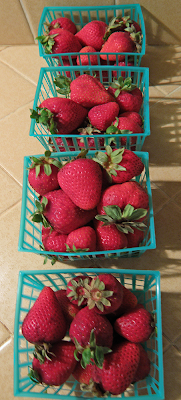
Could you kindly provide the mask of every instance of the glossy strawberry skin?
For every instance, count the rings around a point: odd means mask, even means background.
[[[72,374],[75,379],[80,383],[82,383],[86,385],[89,385],[91,380],[92,380],[92,371],[94,367],[92,364],[89,364],[85,367],[87,368],[82,368],[81,364],[78,362]]]
[[[66,252],[66,246],[65,244],[67,239],[67,235],[66,234],[62,234],[54,230],[50,230],[52,229],[50,227],[46,228],[43,225],[42,228],[42,243],[46,251],[65,252]]]
[[[102,21],[95,20],[88,23],[75,35],[78,39],[82,46],[90,46],[94,47],[96,51],[99,51],[104,42],[103,37],[104,36],[107,25],[106,23]]]
[[[91,46],[86,46],[82,48],[79,53],[80,55],[81,56],[77,56],[77,65],[96,65],[98,64],[98,60],[97,55],[91,54],[88,58],[88,55],[81,53],[92,53],[96,52],[95,48]]]
[[[74,357],[75,345],[71,342],[66,341],[62,341],[51,347],[51,352],[53,353],[50,360],[46,359],[43,364],[40,364],[40,361],[34,357],[32,365],[33,369],[38,373],[41,383],[52,386],[59,386],[63,384],[69,377],[74,370],[76,366],[77,362]]]
[[[73,21],[68,18],[64,17],[61,17],[54,19],[49,26],[49,31],[53,29],[55,29],[59,28],[64,29],[70,31],[73,35],[77,33],[77,29],[76,26]]]
[[[100,52],[100,56],[103,60],[107,59],[107,55],[101,54],[103,53],[107,53],[111,52],[116,53],[123,53],[127,52],[132,53],[136,51],[136,47],[135,44],[128,33],[126,32],[113,32],[108,38],[108,39],[102,47],[101,51]],[[108,56],[109,57],[109,61],[116,61],[116,55],[113,54]],[[118,55],[118,61],[123,61],[126,57],[123,55]]]
[[[129,289],[122,285],[123,297],[121,305],[113,312],[107,316],[113,321],[115,320],[126,312],[136,307],[137,303],[138,303],[137,298],[134,293],[129,290]]]
[[[108,103],[96,106],[90,109],[88,113],[88,117],[91,124],[96,128],[101,131],[106,131],[107,128],[112,124],[119,113],[119,105],[115,102],[110,102]]]
[[[58,180],[59,184],[62,189],[72,200],[77,206],[84,210],[89,210],[94,209],[97,205],[99,201],[101,193],[102,185],[102,172],[100,167],[94,160],[90,159],[82,158],[74,160],[69,163],[65,164],[59,171],[58,176]]]
[[[60,28],[56,28],[58,29],[52,29],[49,31],[49,35],[56,35],[53,39],[55,43],[53,44],[52,49],[52,53],[55,54],[64,53],[68,53],[79,52],[82,47],[82,46],[76,36],[77,35],[73,35],[70,31]],[[68,56],[64,56],[61,58],[65,59],[68,59]],[[77,57],[77,55],[74,56]]]
[[[132,111],[139,112],[143,101],[142,93],[139,88],[135,88],[135,89],[130,90],[132,91],[121,90],[119,95],[116,98],[117,103],[119,104],[121,114],[122,113],[128,111]],[[109,85],[108,92],[112,95],[114,95],[116,89],[110,86]]]
[[[53,228],[58,232],[65,234],[69,234],[73,230],[85,225],[93,219],[96,213],[96,209],[90,210],[83,210],[76,206],[69,197],[61,188],[57,190],[46,193],[44,197],[48,198],[48,203],[44,212],[45,217]]]
[[[152,315],[142,306],[138,304],[134,309],[130,310],[116,320],[114,324],[114,328],[118,334],[122,336],[131,342],[136,343],[141,343],[148,340],[154,330],[154,326],[153,319]]]
[[[56,97],[54,98],[49,98],[45,100],[41,103],[39,107],[42,108],[46,108],[51,111],[54,115],[54,120],[57,124],[57,134],[61,134],[70,133],[75,129],[81,125],[87,115],[87,111],[85,108],[69,99],[65,98]]]
[[[59,168],[54,165],[51,165],[51,171],[52,169],[51,175],[46,175],[44,171],[44,166],[42,165],[41,164],[39,173],[37,177],[36,174],[36,168],[33,168],[29,170],[28,176],[28,180],[33,189],[40,195],[42,196],[46,193],[52,190],[58,189],[59,187],[58,179],[57,178],[57,174],[59,170]]]
[[[103,274],[99,274],[99,280],[104,283],[105,287],[104,291],[113,291],[113,294],[107,298],[110,302],[111,304],[108,306],[104,305],[104,311],[100,311],[95,304],[95,309],[98,314],[104,315],[109,314],[109,313],[114,311],[120,307],[123,299],[123,291],[121,283],[111,274],[101,273]],[[92,279],[96,280],[96,277]],[[94,291],[96,290],[95,288]]]
[[[128,248],[137,247],[138,247],[143,240],[145,235],[145,232],[137,229],[134,229],[134,233],[130,233],[130,231],[127,235],[128,244]]]
[[[150,360],[146,351],[141,344],[139,344],[140,354],[140,359],[137,370],[133,379],[133,383],[137,382],[146,378],[148,375],[149,374],[151,365]]]
[[[119,231],[118,230],[115,225],[111,225],[103,226],[103,222],[95,220],[94,224],[96,233],[97,241],[97,250],[100,251],[114,250],[126,248],[127,246],[127,238],[125,234]]]
[[[68,329],[75,316],[80,310],[82,307],[72,303],[67,296],[67,292],[66,289],[61,289],[57,291],[55,291],[55,295],[61,306],[62,311],[64,315],[67,324]]]
[[[92,227],[88,226],[84,226],[73,231],[69,234],[66,240],[66,244],[72,249],[73,249],[73,245],[78,249],[88,249],[89,252],[96,251],[96,235],[95,231]]]
[[[132,120],[142,127],[143,123],[143,122],[142,118],[140,114],[134,111],[127,111],[125,112],[120,114],[120,117],[126,117]]]
[[[48,343],[55,343],[61,340],[65,336],[66,332],[66,322],[59,303],[55,295],[53,290],[49,287],[44,287],[40,293],[34,304],[27,314],[23,322],[22,327],[22,333],[28,342],[37,344]]]

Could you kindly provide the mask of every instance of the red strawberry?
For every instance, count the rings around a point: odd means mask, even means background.
[[[56,143],[58,147],[60,152],[71,151],[75,151],[74,143],[73,142],[72,138],[67,138],[69,137],[64,138],[60,137],[56,137],[58,138],[54,138]],[[56,152],[57,150],[53,144],[53,143],[50,137],[49,144],[51,145],[52,149],[52,150]],[[74,134],[74,132],[71,133]]]
[[[93,219],[96,213],[96,209],[88,210],[83,210],[76,206],[69,197],[63,190],[59,189],[58,190],[52,191],[45,194],[40,203],[36,202],[37,207],[37,211],[32,214],[32,220],[39,223],[42,222],[45,227],[51,226],[55,230],[63,234],[69,234],[73,230],[85,225]]]
[[[112,84],[109,86],[108,91],[110,94],[115,96],[116,100],[119,105],[121,114],[122,113],[128,111],[132,111],[139,112],[140,109],[143,101],[143,96],[141,91],[136,85],[132,84],[132,79],[129,77],[124,80],[122,76],[121,76],[117,79],[119,80],[114,80]]]
[[[119,116],[122,117],[126,117],[130,119],[131,119],[142,127],[143,123],[143,122],[142,118],[140,114],[134,111],[127,111],[125,112],[120,114]]]
[[[58,184],[57,174],[59,170],[59,169],[62,165],[59,161],[52,158],[50,158],[51,153],[50,151],[46,151],[44,157],[38,157],[38,158],[34,156],[29,158],[32,162],[31,166],[29,168],[28,179],[29,183],[34,190],[39,194],[42,196],[46,193],[52,190],[60,188],[59,187],[59,182]]]
[[[129,150],[123,148],[117,149],[113,149],[109,146],[106,146],[106,153],[100,152],[96,152],[94,160],[97,161],[103,168],[103,179],[109,180],[109,184],[122,183],[131,180],[135,176],[140,175],[144,168],[144,165],[140,158],[133,152]]]
[[[57,299],[53,290],[49,287],[44,287],[23,321],[22,328],[22,333],[28,342],[37,344],[48,343],[54,343],[60,341],[65,336],[66,332],[66,322],[59,303]]]
[[[66,252],[66,245],[67,235],[65,234],[63,234],[51,229],[50,227],[44,228],[46,227],[42,226],[42,243],[46,251],[65,252]]]
[[[102,186],[102,172],[100,167],[95,161],[91,159],[82,158],[78,158],[64,165],[60,170],[58,174],[58,181],[60,186],[63,190],[77,206],[84,210],[91,210],[95,208],[98,203],[100,199],[101,192]]]
[[[73,64],[73,66],[77,66],[77,63],[75,58],[72,58],[71,61],[72,62],[71,64],[69,59],[67,59],[63,58],[59,64],[57,65],[60,67],[64,66],[71,67]],[[67,78],[71,78],[71,69],[70,69],[65,72]],[[80,71],[74,71],[75,76],[78,77],[80,75]]]
[[[134,62],[130,61],[129,61],[126,63],[125,61],[122,61],[118,62],[118,64],[116,63],[113,64],[116,66],[124,67],[125,66],[132,67],[134,66]],[[118,71],[112,71],[112,76],[115,78],[117,78]],[[121,75],[124,79],[126,77],[126,73],[124,69],[123,70],[122,72],[121,70]],[[131,71],[131,77],[134,77],[134,69],[132,73]]]
[[[94,54],[89,55],[89,56],[85,54],[80,54],[83,53],[91,53],[96,52],[95,48],[91,46],[86,46],[82,48],[79,53],[80,55],[77,56],[77,65],[96,65],[98,64],[98,60],[97,55],[92,55]]]
[[[80,31],[76,33],[76,37],[82,45],[83,46],[90,46],[94,47],[96,51],[99,51],[104,42],[103,38],[107,27],[107,25],[105,22],[97,20],[93,20],[85,25]]]
[[[76,26],[73,21],[68,18],[64,17],[60,17],[51,21],[51,22],[48,26],[49,32],[52,28],[53,29],[61,28],[69,31],[73,34],[75,34],[77,33],[77,29]]]
[[[96,251],[96,235],[95,231],[92,227],[88,226],[84,226],[75,230],[70,233],[69,234],[66,241],[66,245],[67,251],[90,251],[88,252]]]
[[[138,343],[140,343],[148,340],[154,330],[154,321],[152,316],[150,312],[148,311],[143,307],[138,304],[134,309],[128,311],[123,315],[116,320],[114,324],[114,328],[118,334],[122,336],[131,342]]]
[[[80,362],[78,362],[72,374],[75,379],[80,383],[86,385],[90,385],[90,384],[92,381],[92,371],[94,367],[92,364],[87,364],[85,368],[82,367]]]
[[[44,363],[41,363],[38,359],[34,357],[32,365],[33,371],[37,372],[35,376],[33,373],[29,376],[35,377],[41,383],[52,386],[59,386],[66,382],[69,377],[75,369],[77,362],[74,357],[75,345],[70,341],[63,341],[64,340],[52,346],[51,351],[52,354],[49,355],[49,359],[45,359]]]
[[[77,138],[77,142],[79,147],[82,148],[87,148],[90,150],[94,150],[98,148],[103,149],[105,148],[104,143],[104,137],[102,137],[103,133],[101,133],[101,131],[97,129],[90,124],[86,124],[88,125],[84,128],[79,128],[78,130],[81,136],[81,139]],[[91,137],[85,137],[84,139],[85,134],[87,136],[89,135]],[[97,137],[96,139],[96,135],[100,135],[100,137]]]
[[[100,52],[100,57],[105,60],[107,59],[107,55],[102,53],[128,53],[126,52],[132,53],[136,51],[136,46],[132,39],[130,37],[129,33],[125,32],[114,32],[109,36],[107,40],[103,45]],[[116,61],[116,55],[113,54],[108,56],[109,57],[109,61]],[[125,55],[118,55],[118,61],[122,61],[125,59]]]
[[[87,286],[86,284],[86,293],[88,301],[87,300],[87,305],[90,309],[95,308],[95,311],[100,314],[107,314],[114,311],[121,305],[123,297],[123,291],[121,283],[111,274],[102,273],[92,279],[91,283]]]
[[[67,327],[69,327],[75,316],[79,311],[82,308],[76,304],[73,304],[69,299],[67,296],[67,292],[66,289],[61,289],[57,291],[55,291],[55,293],[56,297],[59,302],[66,321],[67,323]]]
[[[115,102],[107,102],[109,103],[102,104],[91,108],[88,113],[88,117],[91,124],[96,128],[101,131],[106,131],[106,130],[115,120],[119,113],[119,105]]]
[[[45,100],[37,107],[37,110],[32,110],[31,118],[35,119],[37,123],[40,123],[46,126],[46,127],[50,132],[52,134],[60,134],[71,133],[75,129],[81,125],[87,115],[87,111],[85,108],[68,98],[53,97]]]
[[[121,146],[126,146],[127,142],[127,137],[124,136],[124,133],[128,134],[143,133],[143,130],[141,126],[137,124],[134,120],[126,117],[121,117],[117,118],[111,126],[107,128],[106,133],[114,135],[115,134],[122,134],[123,136],[120,141],[121,142]],[[131,136],[130,141],[131,147],[135,144],[137,140],[137,136]],[[113,138],[110,138],[110,143],[115,141],[113,136]]]
[[[137,304],[138,303],[137,298],[134,293],[129,290],[129,289],[122,285],[123,297],[121,305],[120,304],[119,308],[109,315],[108,314],[109,320],[111,317],[111,321],[112,320],[117,318],[129,310],[135,308]]]
[[[145,379],[148,374],[149,374],[150,370],[150,365],[151,367],[150,360],[146,351],[141,344],[139,344],[140,354],[140,359],[137,370],[133,379],[133,383],[134,383],[141,380]]]
[[[138,247],[143,240],[145,235],[144,231],[136,229],[135,230],[133,227],[134,233],[129,232],[127,235],[128,244],[127,247],[130,248],[134,247]]]
[[[43,46],[46,54],[50,54],[69,53],[79,52],[82,47],[76,35],[65,29],[59,28],[55,28],[57,29],[51,29],[49,32],[42,36],[37,37],[37,38]],[[68,59],[68,56],[64,56],[61,58],[65,59]],[[71,57],[77,57],[77,55],[73,56]]]
[[[85,284],[89,284],[91,282],[91,278],[89,276],[85,275],[78,275],[70,280],[67,284],[67,288],[66,290],[67,296],[72,303],[77,305],[79,306],[81,305],[82,306],[87,304],[87,298],[85,295]]]
[[[115,225],[111,225],[103,226],[103,222],[101,221],[96,221],[95,219],[95,226],[97,242],[97,250],[100,251],[114,250],[126,248],[127,246],[127,239],[125,234],[119,231],[118,230]]]
[[[112,350],[111,354],[106,354],[104,359],[103,366],[101,372],[98,371],[100,375],[101,380],[100,385],[103,391],[108,392],[114,395],[117,395],[122,393],[126,390],[133,380],[137,369],[139,364],[140,354],[139,346],[137,344],[128,342],[129,341],[122,341],[124,342],[114,344]]]

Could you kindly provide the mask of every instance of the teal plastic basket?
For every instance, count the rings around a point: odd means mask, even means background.
[[[139,151],[141,150],[146,137],[150,135],[149,101],[149,68],[133,67],[103,66],[90,66],[86,68],[78,66],[80,67],[59,67],[41,68],[34,100],[33,109],[35,109],[47,98],[60,96],[57,92],[57,88],[54,82],[56,77],[60,75],[59,74],[70,77],[73,81],[76,77],[76,72],[79,72],[81,75],[87,72],[94,77],[96,69],[96,75],[106,88],[108,87],[113,80],[113,71],[116,72],[116,76],[117,78],[123,74],[127,77],[132,77],[132,82],[143,92],[143,102],[139,113],[143,120],[143,133],[125,134],[119,134],[115,135],[116,146],[120,146],[121,140],[124,136],[126,142],[124,146],[128,149]],[[61,151],[77,151],[80,149],[79,140],[83,141],[85,148],[92,150],[96,149],[97,150],[102,149],[102,142],[108,143],[109,139],[114,136],[110,134],[83,135],[71,134],[54,135],[49,132],[44,125],[36,122],[35,119],[31,119],[31,122],[29,135],[38,139],[46,150]],[[57,137],[61,137],[62,141],[60,150],[56,141]],[[89,141],[90,138],[94,140],[93,146]]]
[[[33,350],[33,345],[27,342],[21,332],[21,328],[24,317],[32,306],[44,286],[49,286],[54,290],[65,289],[68,280],[77,275],[86,274],[94,277],[100,273],[100,268],[80,269],[47,270],[37,271],[20,271],[19,276],[16,307],[14,333],[14,395],[33,398],[74,400],[85,398],[93,398],[80,390],[79,384],[71,375],[66,383],[59,387],[54,387],[39,385],[32,382],[27,375],[32,364]],[[147,271],[112,269],[101,269],[101,273],[111,273],[126,287],[132,291],[137,297],[139,303],[143,304],[146,309],[154,315],[156,330],[154,334],[144,345],[151,362],[151,367],[149,375],[143,380],[131,385],[126,391],[117,397],[122,399],[130,396],[132,400],[153,400],[164,399],[163,366],[161,304],[160,281],[160,275],[159,271]],[[108,400],[116,396],[107,396]]]
[[[101,53],[106,55],[108,64],[109,65],[108,54],[121,55],[125,55],[125,60],[126,66],[131,57],[135,67],[136,66],[140,66],[141,60],[143,55],[145,55],[146,39],[145,26],[142,12],[141,8],[139,4],[128,4],[124,5],[94,6],[62,7],[44,7],[40,20],[38,30],[38,36],[41,36],[45,34],[47,29],[47,23],[51,23],[55,19],[61,17],[66,17],[70,19],[74,22],[76,26],[78,31],[82,28],[89,22],[93,20],[100,20],[106,22],[108,25],[111,19],[117,16],[130,16],[132,20],[136,22],[140,25],[142,33],[142,37],[141,50],[139,53],[113,53]],[[54,55],[55,54],[46,54],[44,48],[39,41],[39,55],[44,58],[49,66],[56,66],[59,64],[63,65],[63,61],[62,56],[67,56],[71,65],[72,65],[72,56],[78,55],[80,53],[62,53]],[[98,64],[102,63],[101,62],[100,55],[99,51],[95,53],[89,53],[89,55],[96,54],[98,58]],[[89,65],[90,63],[90,59],[89,57]]]
[[[52,262],[57,261],[73,261],[79,259],[99,259],[104,258],[137,257],[144,253],[146,250],[153,249],[156,247],[154,224],[154,220],[151,188],[149,176],[149,157],[147,152],[135,152],[141,159],[145,167],[141,175],[135,178],[147,191],[149,198],[149,211],[147,221],[147,228],[145,232],[145,236],[142,244],[138,247],[123,249],[105,251],[85,252],[74,253],[64,252],[66,253],[57,252],[55,257],[55,252],[45,251],[41,248],[42,244],[41,234],[42,228],[41,223],[32,222],[31,215],[36,209],[35,202],[38,198],[38,194],[30,187],[28,180],[28,168],[31,163],[30,156],[26,156],[24,159],[24,171],[23,182],[22,201],[21,216],[19,238],[18,250],[24,252],[30,252],[39,254],[52,260]],[[52,153],[50,157],[57,159],[63,163],[71,160],[80,153],[78,152],[71,152],[67,153]],[[95,155],[95,151],[89,151],[87,157],[91,158]],[[34,157],[38,157],[41,155],[37,155]]]

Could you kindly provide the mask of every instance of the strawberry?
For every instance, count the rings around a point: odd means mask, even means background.
[[[58,28],[54,29],[54,28],[42,36],[38,36],[37,38],[44,48],[46,54],[70,53],[79,52],[82,47],[78,39],[74,34],[67,30],[66,29]],[[64,56],[61,58],[65,59],[68,59],[68,56]],[[77,58],[77,55],[73,56],[71,56]]]
[[[109,102],[107,103],[95,106],[90,109],[88,113],[88,117],[91,124],[96,128],[101,131],[105,131],[115,120],[119,113],[119,105],[115,102]]]
[[[55,290],[55,295],[61,306],[62,311],[64,315],[65,319],[67,323],[67,327],[69,327],[76,314],[78,313],[81,308],[81,306],[76,305],[78,304],[73,304],[69,299],[67,296],[67,292],[66,289],[61,289],[56,291]]]
[[[125,248],[127,247],[127,239],[125,234],[121,232],[120,233],[116,227],[117,226],[111,225],[105,226],[104,227],[103,222],[95,220],[94,224],[95,224],[96,235],[97,241],[97,250],[100,251],[115,250]]]
[[[81,139],[77,138],[77,142],[79,147],[82,148],[88,148],[89,150],[93,150],[97,149],[97,147],[101,149],[104,149],[104,139],[102,136],[101,131],[97,129],[90,124],[87,124],[87,126],[82,128],[79,128],[78,130],[81,136]],[[85,134],[87,137],[88,135],[91,137],[87,138],[84,138]],[[94,136],[99,135],[101,136],[97,138]]]
[[[108,315],[109,319],[114,320],[129,310],[135,308],[138,302],[137,298],[133,292],[124,286],[122,284],[123,297],[121,305],[113,312],[112,313]]]
[[[98,60],[97,55],[92,55],[94,54],[89,55],[89,56],[85,54],[80,54],[83,53],[91,53],[96,52],[95,48],[91,46],[86,46],[82,48],[79,53],[80,55],[77,56],[77,65],[96,65],[98,64]]]
[[[91,278],[89,276],[85,275],[79,275],[68,281],[66,290],[67,296],[72,303],[79,306],[83,306],[87,304],[87,298],[85,295],[85,284],[89,284],[91,282]]]
[[[137,247],[140,245],[143,240],[145,236],[145,235],[144,231],[138,229],[134,229],[133,227],[134,232],[133,233],[129,232],[127,235],[128,244],[127,246],[128,248]]]
[[[123,297],[123,292],[121,283],[111,274],[102,273],[98,276],[93,278],[90,284],[86,285],[86,289],[85,294],[87,297],[87,305],[90,309],[95,308],[95,311],[100,314],[107,314],[114,311],[121,305]]]
[[[88,385],[92,382],[92,371],[94,367],[92,364],[87,364],[85,368],[82,367],[80,362],[78,362],[72,374],[75,379],[81,384]]]
[[[104,40],[107,40],[112,33],[115,32],[125,32],[129,34],[131,39],[135,42],[138,53],[141,49],[141,40],[142,42],[141,28],[139,24],[135,21],[131,19],[129,15],[127,16],[123,15],[125,16],[119,16],[113,17],[109,23],[108,27],[104,36]]]
[[[22,333],[28,342],[38,344],[43,344],[44,342],[53,344],[63,339],[66,333],[66,322],[60,305],[57,299],[53,290],[49,287],[44,287],[33,305],[27,314],[23,321],[22,328]]]
[[[125,61],[121,61],[117,63],[115,61],[114,65],[116,66],[123,67],[127,66],[130,67],[134,67],[134,63],[133,61],[129,61],[126,63]],[[118,71],[112,71],[112,76],[117,79],[117,77]],[[126,73],[124,69],[123,70],[122,72],[121,70],[121,75],[124,79],[126,77]],[[134,77],[134,71],[131,72],[131,77]]]
[[[68,98],[53,97],[45,100],[38,106],[36,110],[31,110],[31,118],[36,120],[36,123],[41,123],[49,130],[51,134],[63,134],[72,132],[76,128],[81,125],[87,115],[87,111],[85,108]]]
[[[52,191],[45,194],[40,203],[36,201],[37,210],[32,215],[32,220],[39,223],[42,222],[45,227],[51,226],[54,230],[60,233],[65,234],[69,234],[73,230],[85,225],[93,219],[96,213],[96,209],[88,210],[83,210],[76,206],[69,197],[62,189],[57,189],[59,190]]]
[[[115,97],[108,92],[108,91],[104,86],[97,78],[92,76],[85,73],[72,80],[65,77],[59,76],[55,79],[54,83],[60,89],[57,89],[58,93],[63,94],[69,95],[72,100],[82,106],[89,109],[97,105],[98,105],[114,101],[116,101]]]
[[[134,111],[138,113],[141,107],[143,100],[143,96],[141,90],[134,84],[132,84],[132,79],[133,78],[129,77],[125,79],[121,76],[116,80],[116,78],[110,86],[109,85],[108,91],[110,94],[115,96],[116,100],[119,105],[121,114],[122,113],[128,111]]]
[[[90,251],[88,252],[96,251],[96,235],[95,231],[92,227],[88,226],[84,226],[75,230],[70,233],[69,234],[66,240],[66,245],[67,251]]]
[[[122,183],[131,180],[135,176],[140,175],[144,168],[144,164],[141,160],[133,151],[122,148],[118,149],[113,149],[109,146],[106,146],[106,153],[100,152],[96,152],[94,159],[96,161],[104,168],[103,173],[103,178],[109,180],[109,182],[114,184],[117,183]]]
[[[47,24],[49,32],[50,31],[53,29],[61,28],[71,32],[73,35],[77,33],[77,29],[76,26],[73,21],[68,18],[64,17],[60,17],[53,20],[52,20],[50,24]]]
[[[133,380],[137,369],[139,364],[140,354],[140,350],[138,344],[127,342],[129,341],[123,341],[114,344],[112,350],[111,354],[106,354],[104,359],[103,366],[101,372],[99,372],[100,376],[100,384],[101,388],[104,392],[108,392],[114,395],[122,394],[129,386]]]
[[[65,252],[66,252],[66,245],[67,235],[65,234],[63,234],[51,229],[50,227],[44,228],[46,227],[42,226],[42,243],[46,251]]]
[[[138,343],[140,343],[148,340],[150,337],[155,328],[154,327],[154,321],[152,316],[150,312],[145,309],[144,307],[137,304],[137,305],[134,309],[130,310],[129,310],[117,319],[114,324],[114,328],[118,334],[122,336],[131,342]]]
[[[141,126],[131,118],[124,117],[120,117],[115,120],[111,126],[107,128],[106,133],[106,134],[113,135],[120,134],[124,135],[120,138],[121,146],[126,146],[127,142],[127,137],[125,137],[124,134],[128,134],[143,133],[143,130]],[[132,135],[130,139],[131,149],[137,140],[137,136]],[[110,138],[109,139],[109,144],[113,142],[114,144],[115,140],[114,136]]]
[[[85,25],[80,31],[76,33],[75,37],[78,38],[78,39],[82,46],[92,46],[96,51],[100,51],[101,47],[102,46],[104,42],[103,38],[107,27],[107,25],[104,21],[93,20]]]
[[[64,58],[60,60],[62,61],[58,63],[59,68],[60,67],[65,66],[69,67],[73,66],[77,66],[76,58],[72,58],[71,61],[71,63],[69,59],[66,59]],[[71,69],[68,69],[65,73],[67,78],[71,78]],[[75,76],[78,77],[80,75],[80,71],[74,71]]]
[[[103,60],[107,60],[107,55],[102,53],[131,53],[136,52],[136,46],[132,39],[131,40],[130,36],[128,32],[113,32],[108,38],[106,42],[103,45],[100,51],[100,56]],[[116,61],[116,54],[112,54],[108,56],[110,62],[111,61]],[[125,55],[118,55],[118,62],[123,60],[125,59]]]
[[[133,379],[133,383],[134,383],[141,380],[145,379],[148,374],[149,374],[150,370],[150,365],[151,367],[150,360],[146,351],[141,344],[139,344],[140,354],[140,359],[137,370],[136,371],[135,375]]]
[[[125,112],[120,114],[119,116],[122,118],[122,117],[126,117],[133,120],[135,122],[142,127],[143,125],[143,120],[140,114],[134,111],[127,111]]]
[[[52,158],[50,158],[51,153],[50,151],[46,151],[44,157],[40,157],[38,158],[34,156],[30,157],[31,163],[32,162],[29,168],[28,179],[28,181],[31,186],[38,194],[42,196],[46,193],[52,190],[60,188],[59,187],[59,182],[58,184],[57,174],[59,170],[59,168],[63,165],[59,161]]]
[[[98,203],[100,199],[101,192],[102,186],[102,172],[100,167],[94,160],[85,158],[78,158],[65,164],[60,170],[58,174],[58,180],[59,184],[62,189],[70,198],[74,203],[77,206],[84,210],[91,210],[95,208]]]
[[[43,383],[47,385],[54,386],[59,386],[63,384],[67,380],[74,370],[76,366],[77,362],[74,357],[75,345],[70,341],[63,341],[63,340],[58,343],[52,346],[50,355],[49,359],[45,359],[44,363],[41,363],[38,359],[34,357],[32,365],[32,370],[30,374],[30,379],[32,376],[32,380],[35,378],[39,383]]]
[[[59,150],[58,151],[62,152],[69,151],[75,151],[75,149],[73,141],[71,137],[61,138],[63,137],[61,137],[54,138],[54,139],[57,145]],[[49,138],[49,144],[51,145],[52,149],[52,150],[56,152],[58,150],[55,147],[53,143],[51,138]],[[72,132],[72,134],[75,134],[75,132]]]

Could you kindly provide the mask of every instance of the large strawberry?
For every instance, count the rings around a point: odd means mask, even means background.
[[[118,61],[122,61],[125,59],[125,55],[121,55],[118,53],[131,53],[136,52],[136,46],[134,42],[131,38],[128,32],[113,32],[108,38],[106,42],[103,45],[100,52],[100,57],[104,60],[108,59],[107,58],[107,54],[103,54],[106,53],[117,53]],[[116,54],[110,54],[109,56],[108,54],[109,61],[116,61]]]
[[[119,113],[119,105],[115,102],[107,102],[109,103],[102,104],[91,108],[88,113],[88,117],[91,124],[96,128],[101,131],[106,131],[106,130],[115,120]]]
[[[66,245],[67,235],[65,234],[60,233],[54,230],[53,231],[51,227],[46,227],[42,226],[42,243],[46,251],[65,252],[66,252]]]
[[[51,343],[55,343],[63,339],[66,333],[66,323],[61,307],[57,299],[53,290],[49,287],[44,287],[33,305],[27,314],[23,321],[22,328],[22,333],[28,342],[36,344]]]
[[[73,302],[71,302],[67,296],[67,292],[66,289],[62,289],[55,291],[55,295],[61,306],[62,311],[64,315],[65,319],[67,323],[67,327],[69,327],[76,314],[80,311],[81,307],[76,304],[73,304]]]
[[[54,29],[54,28],[42,36],[38,36],[37,38],[44,48],[46,54],[70,53],[79,52],[82,47],[78,39],[74,34],[67,30],[66,29],[58,28]],[[61,58],[68,59],[68,56],[64,56]],[[71,57],[77,57],[77,55],[73,56]]]
[[[90,46],[94,47],[96,51],[99,51],[104,42],[103,38],[106,30],[107,29],[107,25],[105,22],[97,20],[93,20],[85,25],[80,31],[76,33],[76,39],[77,37],[82,46]]]
[[[122,232],[118,231],[118,230],[115,225],[111,224],[111,225],[104,226],[102,221],[99,221],[95,220],[94,223],[95,228],[96,232],[97,246],[97,250],[100,251],[114,250],[126,248],[127,246],[127,240],[126,235]]]
[[[154,320],[151,313],[142,306],[139,305],[141,304],[137,304],[137,306],[133,309],[128,311],[123,315],[116,320],[114,324],[114,328],[118,334],[122,336],[131,342],[138,343],[140,343],[148,340],[150,337],[155,328]]]
[[[59,386],[63,384],[69,377],[74,370],[76,366],[77,362],[74,357],[75,345],[70,341],[63,340],[56,344],[51,347],[51,352],[48,359],[47,357],[43,363],[38,360],[38,358],[34,357],[32,365],[32,369],[29,376],[34,381],[38,381],[39,383],[43,383],[47,385],[54,386]]]
[[[75,23],[73,21],[66,17],[59,17],[55,19],[50,22],[52,23],[46,24],[48,26],[48,30],[51,31],[51,29],[55,29],[60,28],[70,31],[72,34],[76,34],[77,33],[77,29]]]
[[[63,165],[59,161],[52,158],[50,158],[51,153],[50,151],[46,151],[44,156],[40,157],[36,157],[34,156],[30,157],[31,162],[32,162],[29,168],[28,179],[29,182],[31,186],[38,194],[42,196],[46,193],[52,190],[60,188],[59,187],[59,182],[58,184],[57,174],[59,170],[59,168]]]
[[[139,112],[140,109],[143,101],[143,96],[141,91],[136,85],[132,83],[132,79],[133,78],[129,77],[125,79],[121,76],[116,80],[116,78],[111,84],[108,89],[108,91],[110,94],[115,96],[116,100],[119,105],[120,109],[120,112],[132,111]]]
[[[86,158],[78,158],[65,164],[60,170],[58,174],[58,180],[59,184],[62,189],[70,198],[77,206],[84,210],[89,210],[94,209],[97,205],[100,199],[101,192],[102,186],[102,172],[100,166],[94,160]]]
[[[129,310],[135,308],[138,302],[137,298],[133,292],[129,289],[122,285],[123,297],[121,305],[113,312],[109,314],[108,315],[109,320],[114,321],[123,314]]]
[[[37,108],[38,109],[34,110],[32,108],[30,117],[36,120],[36,122],[42,124],[49,130],[51,134],[61,134],[69,133],[81,125],[87,115],[87,110],[82,106],[76,103],[70,99],[57,97],[53,97],[44,100]]]
[[[37,210],[32,215],[32,220],[39,223],[42,222],[45,227],[51,226],[55,230],[63,234],[69,234],[73,230],[85,225],[93,219],[96,213],[96,209],[88,210],[84,210],[75,205],[69,197],[62,189],[58,189],[47,193],[45,195],[40,202],[36,201]]]
[[[115,97],[109,93],[107,89],[104,86],[97,78],[87,74],[83,74],[71,81],[69,78],[58,76],[55,80],[55,84],[60,88],[56,91],[61,94],[65,94],[70,96],[70,99],[82,106],[89,109],[97,105],[98,105],[114,101],[116,101]]]
[[[96,234],[94,229],[90,226],[83,226],[69,233],[69,234],[66,240],[66,249],[71,252],[73,251],[77,252],[84,251],[90,251],[88,252],[96,251]]]

